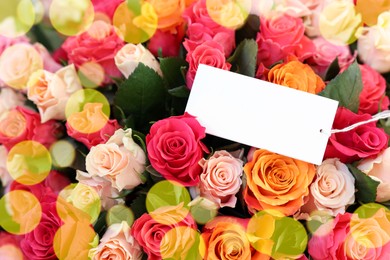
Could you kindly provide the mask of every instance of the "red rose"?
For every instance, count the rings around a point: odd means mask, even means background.
[[[208,150],[200,140],[205,137],[205,128],[201,126],[195,118],[187,113],[182,116],[171,117],[156,122],[151,128],[149,133],[146,138],[148,154],[149,159],[152,166],[157,171],[166,179],[176,181],[185,186],[193,186],[199,183],[199,176],[202,170],[198,163],[203,156],[203,152]]]
[[[144,251],[148,256],[148,260],[155,260],[162,259],[162,254],[165,255],[164,252],[161,252],[160,245],[165,234],[173,228],[183,226],[192,228],[197,229],[197,226],[193,218],[189,215],[183,219],[178,216],[181,216],[180,210],[184,208],[167,207],[165,210],[161,208],[155,211],[155,212],[159,211],[158,216],[156,212],[154,217],[161,218],[165,223],[157,222],[151,215],[147,214],[143,214],[140,218],[136,219],[131,229],[131,233],[134,237],[136,241],[140,244]],[[180,219],[182,220],[179,222],[174,222]]]
[[[82,143],[90,149],[92,147],[102,143],[106,143],[110,137],[114,134],[116,130],[120,128],[120,126],[117,121],[118,120],[112,119],[114,120],[108,120],[104,127],[98,131],[97,132],[89,133],[82,133],[76,130],[67,122],[66,125],[67,130],[67,134],[74,139]]]
[[[53,120],[50,120],[43,124],[42,125],[40,115],[36,112],[19,106],[14,109],[10,110],[6,115],[0,122],[0,144],[2,144],[9,150],[16,144],[23,141],[28,140],[33,140],[40,143],[49,148],[52,143],[56,141],[60,133],[60,124]]]
[[[375,156],[387,147],[388,143],[388,136],[383,129],[377,127],[374,121],[360,126],[347,132],[335,133],[330,136],[325,153],[324,159],[329,158],[338,158],[345,163],[349,163],[364,158]],[[370,114],[364,114],[358,115],[345,108],[339,107],[333,125],[333,129],[342,129],[355,123],[371,119]]]
[[[178,34],[173,34],[168,31],[164,32],[161,30],[157,30],[153,36],[149,41],[148,45],[147,46],[151,53],[155,56],[159,56],[159,51],[161,48],[162,56],[165,57],[178,56],[179,54],[180,47],[182,40],[184,36],[184,30],[183,26],[178,26],[177,29]]]
[[[363,88],[361,92],[360,97],[359,112],[362,113],[375,114],[379,112],[379,110],[386,110],[389,105],[389,98],[385,94],[386,86],[386,82],[383,76],[369,66],[365,64],[363,65],[359,65],[361,72],[363,84]]]
[[[95,21],[87,31],[77,36],[67,38],[65,42],[63,43],[62,48],[67,54],[68,62],[74,64],[78,67],[88,62],[96,62],[104,68],[106,77],[104,83],[108,83],[111,82],[110,77],[121,77],[121,73],[117,68],[115,64],[114,58],[117,52],[124,46],[124,42],[117,35],[113,26],[103,21]]]
[[[260,19],[260,31],[257,36],[258,50],[258,64],[262,63],[267,67],[285,58],[290,55],[295,55],[301,62],[315,53],[315,47],[311,40],[304,35],[305,28],[301,18],[298,18],[286,15],[281,15],[276,18],[268,19]]]
[[[189,50],[187,54],[186,59],[189,64],[189,68],[186,77],[187,87],[191,89],[195,76],[197,69],[199,64],[204,64],[218,68],[226,70],[230,70],[231,64],[226,61],[224,50],[223,46],[214,41],[207,41],[193,48],[189,44],[187,39],[184,43],[185,49]]]

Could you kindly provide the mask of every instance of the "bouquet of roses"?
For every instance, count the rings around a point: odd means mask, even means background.
[[[390,80],[390,4],[383,0],[169,0],[165,1],[149,0],[43,0],[39,1],[15,0],[0,5],[6,14],[0,15],[0,209],[0,259],[50,259],[390,259],[390,119],[373,120],[377,113],[389,109],[388,86]],[[317,165],[284,156],[260,147],[255,148],[208,134],[196,117],[185,111],[199,64],[203,64],[339,101],[339,105],[322,163]],[[344,129],[358,123],[354,128]]]

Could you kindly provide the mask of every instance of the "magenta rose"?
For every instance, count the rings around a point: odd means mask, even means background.
[[[158,121],[152,125],[150,132],[146,137],[148,156],[152,167],[162,175],[165,179],[176,181],[185,186],[193,186],[199,183],[199,176],[202,170],[198,163],[203,156],[203,152],[208,152],[207,148],[200,140],[205,137],[205,130],[194,117],[187,113],[182,116],[177,116],[168,118]]]
[[[369,66],[365,64],[359,66],[361,72],[363,84],[363,88],[360,94],[360,98],[359,111],[361,113],[375,114],[382,110],[386,110],[389,105],[389,98],[385,95],[386,87],[386,82],[382,75]]]
[[[315,47],[311,40],[304,35],[305,29],[302,19],[286,15],[281,15],[275,18],[267,19],[264,18],[260,19],[260,31],[257,36],[258,52],[258,64],[262,63],[267,67],[268,67],[277,62],[286,58],[287,56],[292,55],[296,56],[301,61],[302,61],[312,56],[315,52]]]
[[[77,36],[67,38],[61,48],[66,52],[69,63],[72,63],[79,67],[85,63],[90,62],[96,62],[104,68],[106,77],[104,83],[108,83],[111,82],[110,77],[121,77],[121,73],[116,67],[114,59],[115,55],[125,44],[117,35],[113,26],[103,21],[95,21],[87,31]]]
[[[118,120],[113,119],[112,120],[108,120],[104,127],[99,130],[99,131],[91,133],[82,133],[76,130],[68,123],[66,123],[67,133],[68,135],[79,142],[83,143],[88,149],[99,144],[106,143],[110,137],[114,134],[116,130],[120,128],[120,126],[117,121]]]
[[[387,146],[389,137],[388,136],[383,129],[376,127],[376,122],[372,122],[360,126],[347,132],[335,133],[330,136],[325,153],[324,159],[331,158],[339,158],[344,163],[349,163],[364,158],[375,156],[388,147]],[[372,118],[369,114],[356,114],[349,110],[343,107],[338,107],[332,129],[341,129],[356,123],[367,120]]]
[[[187,39],[184,43],[185,48],[190,51],[187,54],[186,59],[189,64],[189,68],[186,77],[187,87],[191,89],[196,73],[199,64],[205,64],[214,67],[226,70],[230,70],[231,64],[227,62],[225,57],[224,50],[223,46],[214,41],[207,41],[199,45],[192,49],[189,44]]]

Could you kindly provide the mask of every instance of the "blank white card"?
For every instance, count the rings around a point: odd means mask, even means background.
[[[338,102],[330,99],[242,75],[201,64],[200,63],[191,91],[189,100],[187,104],[186,111],[197,118],[201,125],[206,128],[206,133],[244,144],[264,149],[293,158],[319,165],[322,161],[329,135],[333,122],[337,108]]]

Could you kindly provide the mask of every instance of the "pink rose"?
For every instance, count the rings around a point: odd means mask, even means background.
[[[7,112],[6,113],[3,118],[0,119],[0,143],[2,144],[9,150],[16,144],[23,141],[28,140],[33,140],[45,145],[48,149],[52,143],[55,142],[60,134],[60,125],[55,121],[51,120],[43,124],[39,122],[41,121],[39,114],[36,112],[19,106],[14,109]],[[45,133],[44,135],[41,133]]]
[[[309,63],[315,72],[321,76],[325,76],[326,71],[331,63],[335,60],[336,56],[338,58],[338,62],[341,67],[346,67],[350,63],[353,58],[350,53],[349,47],[345,45],[335,45],[321,37],[316,37],[312,42],[314,43],[316,50],[311,59],[309,59]]]
[[[186,59],[189,64],[189,68],[186,76],[187,86],[190,90],[191,89],[196,73],[199,64],[204,64],[218,68],[226,70],[230,70],[231,64],[227,62],[225,57],[224,50],[223,46],[213,41],[206,41],[187,53]],[[188,50],[190,48],[185,40],[184,45]]]
[[[366,64],[362,64],[364,65],[359,65],[361,72],[363,84],[363,88],[360,94],[359,112],[362,113],[375,114],[382,110],[386,110],[389,105],[389,98],[385,95],[386,87],[386,82],[382,75]]]
[[[182,213],[186,214],[188,212],[184,210],[182,203],[177,206],[168,206],[158,209],[154,212],[151,212],[153,217],[149,214],[143,214],[140,218],[136,219],[132,227],[131,232],[132,235],[141,246],[147,255],[149,260],[155,260],[162,259],[162,255],[166,255],[165,251],[173,251],[169,248],[165,248],[163,252],[160,247],[165,234],[173,228],[182,226],[196,229],[197,226],[193,218],[189,215],[184,216]],[[181,241],[183,239],[179,231],[177,231],[177,241]],[[156,221],[161,220],[163,221]]]
[[[363,172],[373,179],[380,182],[377,188],[376,195],[376,201],[381,202],[385,202],[390,200],[390,176],[389,172],[390,168],[390,148],[387,148],[383,153],[379,154],[376,158],[370,159],[364,159],[358,164],[358,168]]]
[[[159,52],[161,49],[162,56],[165,57],[178,56],[179,54],[180,47],[183,36],[184,36],[183,33],[176,34],[172,34],[168,31],[164,32],[158,29],[149,41],[147,46],[151,53],[155,56],[159,56]],[[181,32],[184,29],[180,29]]]
[[[221,151],[217,151],[209,158],[207,160],[202,158],[199,163],[203,170],[200,176],[200,181],[199,185],[200,195],[216,203],[220,207],[235,207],[237,200],[235,194],[239,191],[242,182],[241,178],[243,171],[243,163],[240,159],[234,158],[229,152],[222,150]]]
[[[375,156],[385,149],[387,148],[388,140],[388,136],[383,129],[376,127],[376,122],[365,124],[358,127],[347,132],[335,133],[330,136],[325,153],[324,158],[339,158],[344,163],[349,163],[364,158]],[[371,119],[370,114],[362,114],[358,115],[343,107],[339,107],[336,113],[335,119],[332,128],[335,129],[342,129],[355,123]]]
[[[124,42],[117,35],[113,26],[103,21],[95,21],[87,31],[77,36],[67,38],[62,47],[66,51],[69,63],[72,63],[79,67],[87,62],[96,62],[104,68],[106,76],[104,84],[111,82],[110,77],[119,77],[122,75],[115,65],[114,59],[116,52],[120,50],[124,46]]]
[[[54,72],[60,69],[61,69],[62,66],[53,59],[51,55],[48,51],[42,44],[38,43],[34,43],[33,46],[38,52],[40,55],[43,61],[44,69],[51,72]]]
[[[92,249],[90,252],[91,260],[110,259],[125,260],[129,259],[136,260],[142,258],[142,251],[140,246],[131,234],[130,232],[130,228],[126,222],[122,221],[121,223],[117,223],[109,226],[102,238],[101,237],[100,243],[97,248]]]
[[[185,186],[193,186],[199,183],[199,175],[201,172],[201,168],[198,163],[203,156],[203,152],[209,151],[201,141],[205,136],[205,128],[201,126],[195,118],[187,113],[182,116],[177,116],[168,118],[158,121],[152,125],[150,132],[146,137],[148,156],[152,167],[162,175],[165,179],[176,181]]]
[[[21,237],[20,236],[12,235],[3,231],[0,231],[0,253],[1,259],[8,260],[22,260],[27,259],[24,255],[20,248],[20,241]]]
[[[315,51],[315,47],[311,40],[304,35],[304,27],[302,19],[293,17],[286,15],[278,15],[280,16],[268,19],[261,19],[260,31],[257,36],[258,50],[258,63],[264,63],[265,66],[268,67],[277,62],[286,58],[287,56],[292,55],[296,56],[301,61],[302,61],[312,56]]]
[[[25,36],[21,36],[13,38],[9,38],[2,35],[0,35],[0,55],[2,54],[4,50],[13,45],[17,43],[27,43],[29,42],[29,38]]]
[[[102,128],[98,131],[90,133],[82,133],[73,128],[68,122],[66,123],[67,133],[69,136],[78,141],[84,144],[89,149],[99,144],[104,143],[113,135],[116,130],[120,128],[120,126],[115,118],[111,120],[108,120],[104,127]]]

